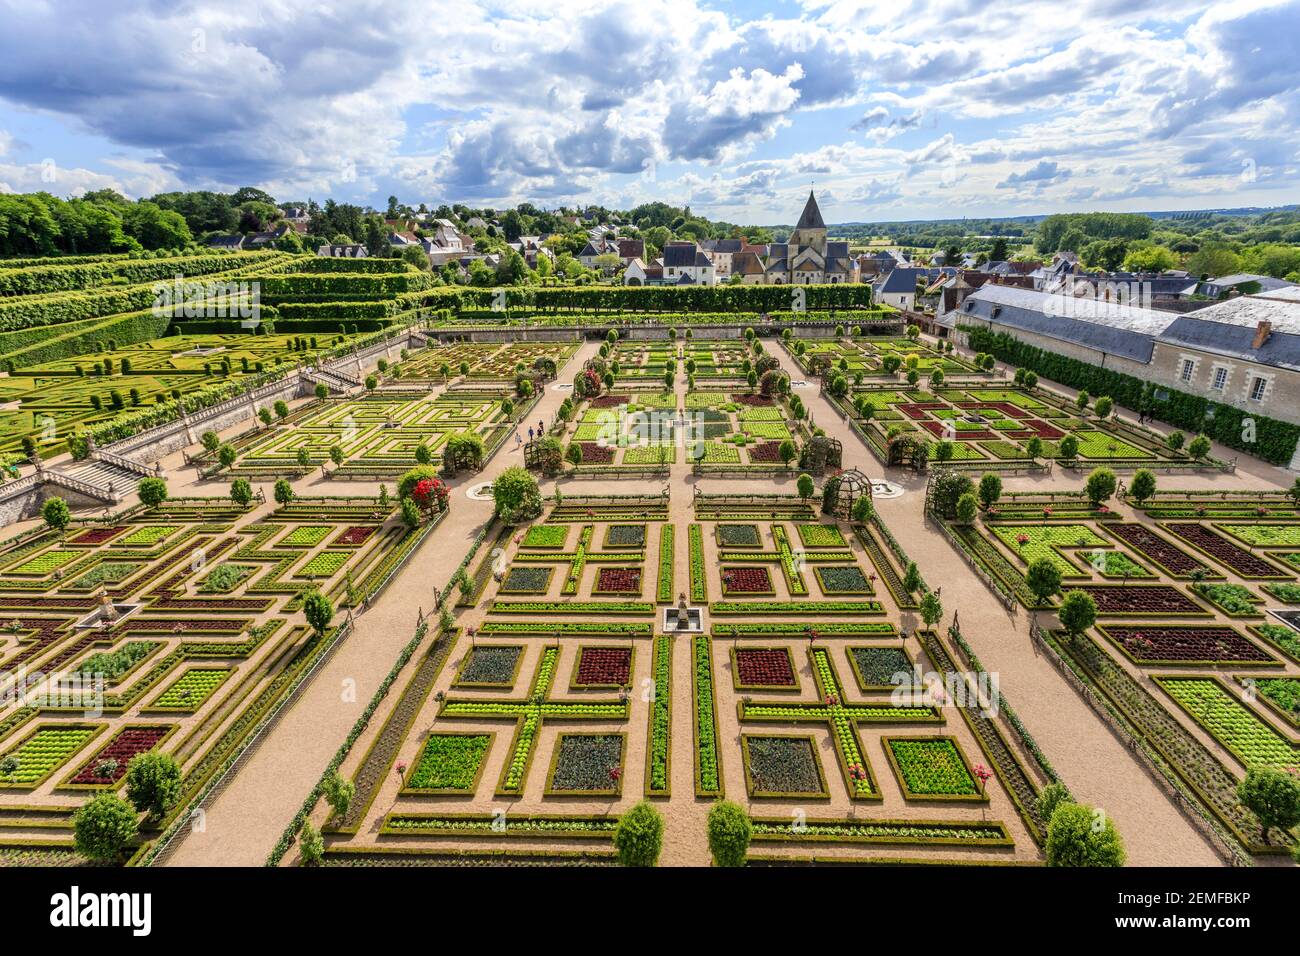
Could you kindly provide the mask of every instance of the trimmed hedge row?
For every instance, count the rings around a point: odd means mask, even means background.
[[[792,309],[795,292],[802,293],[804,307],[809,310],[868,308],[872,305],[871,287],[868,283],[800,286],[730,286],[672,287],[514,288],[504,289],[507,307],[532,309],[538,312],[583,311],[665,312],[769,312]],[[500,289],[458,289],[461,308],[490,309]]]
[[[401,273],[367,274],[328,274],[306,273],[262,274],[250,276],[249,280],[259,282],[263,293],[276,296],[345,294],[350,295],[366,295],[373,299],[432,288],[433,279],[429,274],[416,271]]]
[[[1141,379],[1064,356],[1027,344],[1004,332],[994,332],[984,327],[960,326],[961,331],[968,332],[970,349],[991,354],[1003,362],[1034,371],[1042,377],[1072,388],[1084,388],[1094,395],[1107,395],[1123,406],[1135,409],[1145,408],[1150,415],[1178,428],[1203,433],[1226,446],[1243,451],[1274,464],[1289,464],[1300,438],[1300,426],[1255,414],[1162,386],[1158,390],[1168,393],[1168,399],[1156,398],[1157,387]],[[1255,422],[1255,439],[1253,443],[1242,441],[1243,421],[1248,418]],[[1206,417],[1212,407],[1213,418]]]
[[[97,343],[107,339],[114,339],[120,347],[163,337],[172,320],[170,316],[156,315],[150,309],[111,316],[100,320],[87,320],[52,338],[49,327],[25,330],[21,333],[12,333],[23,345],[11,352],[0,354],[0,366],[19,368],[42,364],[97,351]]]
[[[272,262],[280,256],[275,253],[247,253],[242,252],[144,260],[135,259],[79,264],[63,264],[0,269],[0,296],[30,295],[91,288],[118,279],[133,284],[171,279],[178,273],[190,277],[225,271],[243,264]]]

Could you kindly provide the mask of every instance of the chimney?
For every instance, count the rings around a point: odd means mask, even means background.
[[[1270,321],[1265,320],[1261,320],[1258,324],[1252,343],[1252,350],[1258,350],[1266,343],[1271,334],[1272,327]]]

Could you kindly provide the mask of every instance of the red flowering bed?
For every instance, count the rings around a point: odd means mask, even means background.
[[[1175,576],[1189,576],[1195,569],[1206,567],[1201,562],[1193,558],[1180,548],[1167,541],[1142,525],[1131,523],[1115,523],[1106,525],[1108,531],[1123,542],[1162,566]]]
[[[969,401],[956,403],[956,407],[966,410],[971,409],[981,410],[983,409],[994,410],[1011,419],[1022,419],[1031,418],[1032,414],[1026,410],[1008,402],[988,402]]]
[[[98,754],[89,761],[73,779],[73,783],[83,785],[109,785],[117,782],[125,775],[129,761],[136,755],[151,750],[166,734],[169,728],[163,727],[128,727],[123,730]],[[108,761],[115,761],[116,765],[111,772],[100,776],[96,770]]]
[[[598,573],[595,591],[605,593],[632,593],[639,594],[641,590],[641,568],[601,568]]]
[[[744,686],[763,686],[786,687],[797,686],[788,651],[780,649],[736,648],[735,659],[739,683]]]
[[[630,397],[626,395],[607,394],[588,399],[590,408],[606,408],[615,407],[630,403]]]
[[[582,463],[587,464],[611,464],[616,456],[613,448],[594,442],[579,442],[582,452]]]
[[[1205,609],[1171,585],[1083,585],[1078,588],[1092,596],[1100,614],[1203,614]]]
[[[1145,662],[1267,662],[1273,659],[1233,629],[1220,626],[1192,627],[1134,627],[1105,627],[1107,634],[1137,660]]]
[[[1163,526],[1169,531],[1210,555],[1217,561],[1246,578],[1270,578],[1287,576],[1279,569],[1243,548],[1234,544],[1214,531],[1198,523],[1171,523]]]
[[[896,409],[914,420],[921,421],[930,418],[925,410],[943,410],[949,407],[945,402],[919,402],[917,403],[904,403],[896,405]]]
[[[352,526],[347,528],[335,539],[334,544],[341,545],[360,545],[370,538],[377,529],[373,526]]]
[[[954,431],[951,436],[956,440],[987,440],[1000,437],[990,429],[964,429]],[[941,438],[948,437],[945,433],[945,423],[932,420],[927,420],[920,423],[922,427]]]
[[[110,540],[126,530],[126,526],[116,526],[112,527],[100,527],[87,529],[67,540],[68,544],[85,546],[98,545]]]
[[[1034,437],[1038,437],[1044,440],[1055,440],[1065,437],[1065,432],[1060,429],[1039,420],[1031,420],[1023,423],[1024,428],[1006,432],[1005,437],[1018,440],[1027,439]]]
[[[762,442],[748,449],[749,458],[752,463],[780,463],[781,459],[779,454],[780,442]]]
[[[629,683],[630,679],[632,652],[630,648],[601,648],[591,647],[582,649],[577,671],[574,681],[576,685],[612,685],[623,686]]]
[[[752,593],[767,594],[772,593],[773,589],[771,580],[768,570],[762,567],[746,567],[742,568],[728,568],[723,571],[722,576],[725,593]]]
[[[773,398],[757,394],[733,394],[731,397],[732,401],[736,403],[751,406],[769,406],[773,404]]]

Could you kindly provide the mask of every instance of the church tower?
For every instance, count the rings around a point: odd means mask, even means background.
[[[826,251],[827,230],[814,194],[811,190],[802,213],[789,239],[791,257],[806,249],[812,249],[820,257],[824,258]]]

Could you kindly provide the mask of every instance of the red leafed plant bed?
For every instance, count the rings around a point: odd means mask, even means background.
[[[578,685],[597,685],[626,686],[630,680],[632,653],[631,648],[583,648],[581,654],[574,683]]]
[[[98,545],[110,540],[126,530],[126,526],[116,526],[112,527],[100,527],[87,529],[69,539],[67,543],[73,545]]]
[[[1135,659],[1142,662],[1272,662],[1272,658],[1231,628],[1222,627],[1167,627],[1134,626],[1130,627],[1105,627],[1106,633]]]
[[[960,430],[952,433],[953,438],[961,440],[990,440],[998,437],[996,433],[988,429],[978,430]],[[932,420],[927,420],[920,423],[922,427],[941,438],[945,437],[945,423]]]
[[[751,593],[768,594],[773,591],[770,575],[766,568],[758,567],[745,567],[743,568],[730,568],[723,570],[722,577],[725,593]]]
[[[1232,543],[1212,530],[1197,523],[1176,523],[1163,526],[1169,531],[1210,555],[1216,560],[1244,577],[1259,578],[1273,578],[1287,576],[1279,569],[1243,548]]]
[[[754,463],[777,463],[781,461],[779,452],[780,442],[762,442],[748,449],[750,461]]]
[[[1036,437],[1046,440],[1055,440],[1065,437],[1065,432],[1060,429],[1039,420],[1031,420],[1023,423],[1026,427],[1012,431],[1006,431],[1005,436],[1011,439],[1021,440]]]
[[[607,394],[589,399],[589,404],[591,408],[604,408],[615,407],[629,403],[630,399],[628,395]]]
[[[138,754],[149,751],[167,734],[169,727],[128,727],[123,730],[101,751],[89,760],[71,782],[82,785],[109,785],[117,782],[125,775],[129,761]],[[106,766],[109,761],[115,762],[111,769]]]
[[[596,591],[606,593],[632,593],[639,594],[641,590],[641,568],[600,568],[597,578]]]
[[[615,453],[613,448],[594,442],[580,442],[583,464],[609,464],[613,462]]]
[[[1033,417],[1030,412],[1013,404],[1005,402],[988,402],[968,401],[956,403],[956,407],[963,409],[988,409],[997,411],[1008,418],[1015,419],[1024,419]]]
[[[360,545],[370,538],[377,529],[373,526],[350,526],[338,535],[334,543],[340,545]]]
[[[797,686],[788,652],[782,649],[736,648],[735,653],[737,677],[741,686],[764,686],[787,687]]]
[[[758,394],[733,394],[731,397],[732,401],[736,403],[751,406],[769,406],[773,404],[772,398]]]
[[[1085,585],[1078,588],[1092,596],[1100,614],[1203,614],[1207,611],[1176,588],[1168,585]]]
[[[948,405],[943,402],[919,402],[917,403],[904,403],[896,405],[896,409],[914,420],[921,421],[929,418],[926,409],[937,410],[947,409]]]
[[[1183,577],[1188,576],[1197,569],[1206,567],[1182,550],[1141,525],[1126,523],[1115,523],[1106,525],[1108,532],[1162,566],[1175,576]]]

